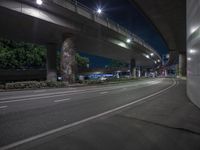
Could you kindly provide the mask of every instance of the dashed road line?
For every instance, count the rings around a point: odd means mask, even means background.
[[[70,101],[71,99],[72,98],[68,98],[66,99],[54,100],[55,104],[56,103],[67,101]]]
[[[0,109],[4,109],[8,107],[9,106],[0,106]]]
[[[106,92],[101,92],[99,93],[103,95],[109,93],[105,91]]]

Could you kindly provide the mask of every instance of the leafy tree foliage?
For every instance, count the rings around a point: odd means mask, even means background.
[[[86,57],[84,57],[80,55],[78,54],[80,53],[76,53],[75,57],[77,66],[77,69],[81,69],[79,70],[87,68],[87,66],[89,63],[90,62],[88,58]],[[57,61],[56,59],[57,63],[57,70],[61,71],[60,70],[60,54],[61,56],[60,51],[58,51],[57,54]]]
[[[0,38],[0,69],[30,69],[45,68],[46,64],[46,51],[45,47],[33,44],[22,42],[16,42],[11,40],[3,39]],[[75,56],[78,68],[86,68],[89,63],[89,59],[85,57],[80,56],[77,52]],[[60,53],[58,50],[57,57],[57,68],[59,71],[60,63]]]
[[[80,56],[77,52],[76,55],[77,56],[75,56],[78,67],[79,68],[86,68],[89,63],[89,59],[85,57]]]
[[[22,69],[41,68],[45,68],[46,56],[46,49],[42,46],[40,46],[28,43],[20,42],[16,42],[11,40],[1,39],[0,40],[0,69]]]

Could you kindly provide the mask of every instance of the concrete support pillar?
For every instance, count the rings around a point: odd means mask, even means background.
[[[50,81],[57,81],[57,76],[56,61],[56,55],[57,51],[56,48],[57,48],[55,44],[48,44],[47,47],[47,60],[46,58],[47,62],[46,60],[47,64],[46,66],[47,68],[47,80]]]
[[[61,61],[60,65],[61,63],[60,69],[61,67],[61,74],[63,81],[65,81],[69,83],[71,83],[75,82],[75,75],[76,65],[75,56],[74,41],[74,37],[67,37],[69,38],[65,38],[62,45],[61,52]]]
[[[130,73],[132,77],[136,78],[136,66],[135,59],[131,59],[130,64]]]
[[[186,54],[179,54],[179,76],[186,76]]]
[[[137,77],[140,78],[141,76],[141,67],[138,67],[138,72]]]
[[[145,71],[145,77],[148,77],[148,73],[149,72]]]

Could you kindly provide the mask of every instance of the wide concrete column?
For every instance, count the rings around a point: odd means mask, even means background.
[[[179,54],[179,76],[186,76],[186,54]]]
[[[47,80],[50,81],[57,81],[57,76],[56,61],[56,57],[57,49],[56,44],[47,44],[47,57],[46,61],[47,65],[46,63],[47,71]]]
[[[69,83],[71,83],[75,82],[75,75],[76,65],[75,56],[75,52],[74,37],[68,37],[64,39],[63,42],[61,50],[61,63],[60,61],[61,74],[63,81],[65,81]]]
[[[136,78],[136,64],[135,59],[131,59],[130,64],[130,73],[132,77]]]

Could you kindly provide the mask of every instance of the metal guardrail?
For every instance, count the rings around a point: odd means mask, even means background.
[[[106,17],[103,15],[99,15],[93,10],[87,7],[76,0],[52,0],[52,2],[62,7],[67,8],[83,16],[89,18],[87,19],[92,19],[92,20],[101,24],[102,25],[106,26],[106,27],[111,29],[124,35],[128,37],[126,38],[131,38],[134,42],[138,43],[144,47],[152,52],[153,52],[159,57],[160,57],[158,53],[148,44],[142,39],[140,37],[129,31],[125,28],[107,17]]]

